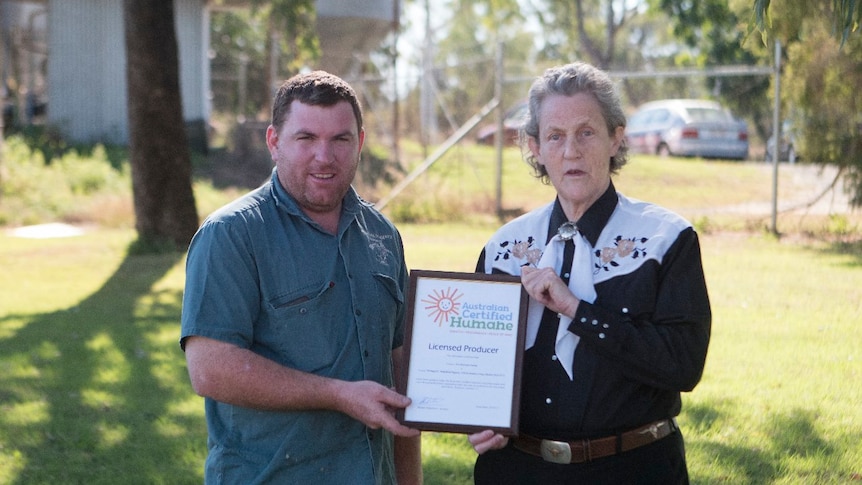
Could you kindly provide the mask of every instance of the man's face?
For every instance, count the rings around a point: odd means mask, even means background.
[[[355,176],[364,139],[364,131],[358,131],[357,122],[350,103],[343,101],[331,106],[312,106],[294,100],[289,113],[278,131],[272,126],[267,129],[266,138],[268,148],[276,167],[278,178],[283,187],[296,199],[303,211],[313,219],[317,216],[336,216],[340,213],[342,200]]]

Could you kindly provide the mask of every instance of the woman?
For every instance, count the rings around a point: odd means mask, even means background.
[[[528,117],[523,130],[526,158],[538,178],[556,188],[556,200],[504,225],[483,248],[476,271],[519,275],[530,298],[518,437],[508,438],[488,430],[468,437],[478,455],[474,471],[476,484],[529,483],[609,483],[688,483],[683,439],[674,419],[681,409],[680,392],[692,390],[702,375],[710,334],[711,315],[697,235],[689,222],[661,207],[627,198],[616,192],[611,178],[626,162],[625,117],[611,79],[603,72],[582,62],[549,69],[530,88]]]

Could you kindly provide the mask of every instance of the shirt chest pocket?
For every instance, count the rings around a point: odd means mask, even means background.
[[[374,292],[368,296],[368,307],[372,313],[374,321],[379,322],[386,327],[391,328],[395,325],[399,313],[404,303],[404,294],[395,279],[388,275],[381,273],[373,273],[374,284],[373,287]]]
[[[320,373],[325,369],[331,366],[347,342],[352,326],[349,319],[350,299],[348,288],[339,288],[333,283],[327,281],[310,284],[273,298],[265,305],[267,316],[257,329],[255,340],[274,354],[281,363],[301,371]]]

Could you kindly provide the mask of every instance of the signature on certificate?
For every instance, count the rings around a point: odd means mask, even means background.
[[[420,408],[431,407],[436,406],[446,401],[445,399],[440,397],[421,397],[423,398],[418,398],[414,400],[413,404]]]

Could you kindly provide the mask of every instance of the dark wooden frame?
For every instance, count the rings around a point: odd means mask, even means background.
[[[420,270],[411,270],[407,299],[407,309],[402,371],[397,383],[397,391],[410,397],[408,386],[414,334],[413,330],[417,301],[416,289],[420,278],[447,279],[456,281],[486,282],[500,284],[516,285],[520,287],[519,292],[517,330],[515,334],[515,357],[511,365],[512,391],[513,389],[511,412],[508,426],[500,426],[474,425],[458,423],[415,421],[405,419],[405,409],[400,409],[397,414],[398,419],[407,426],[422,430],[461,433],[469,434],[489,429],[507,436],[517,436],[518,427],[522,370],[528,301],[526,290],[521,286],[520,277],[500,274],[467,273]]]

